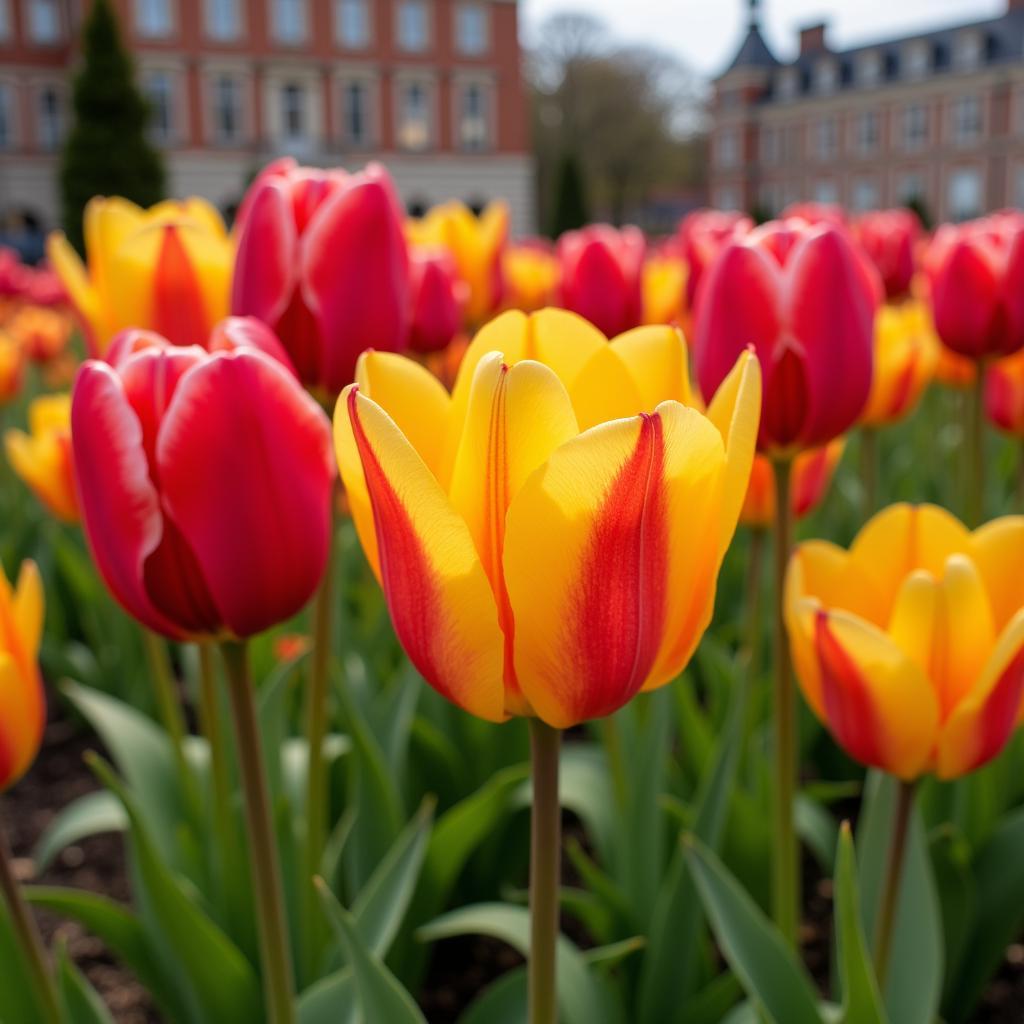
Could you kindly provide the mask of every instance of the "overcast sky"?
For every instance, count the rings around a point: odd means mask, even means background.
[[[747,0],[519,0],[528,40],[547,15],[564,10],[586,11],[604,20],[617,37],[632,43],[648,43],[669,49],[680,55],[695,70],[710,77],[725,67],[738,47],[746,22]],[[781,59],[794,54],[798,27],[823,20],[829,24],[829,37],[833,45],[845,46],[998,15],[1005,10],[1006,0],[762,0],[762,22],[767,41]]]

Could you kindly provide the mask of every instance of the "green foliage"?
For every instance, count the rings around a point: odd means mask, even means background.
[[[73,122],[61,157],[60,176],[63,226],[70,240],[81,252],[84,243],[82,217],[86,202],[95,195],[119,195],[148,207],[164,197],[165,175],[162,158],[146,137],[149,107],[135,85],[132,59],[122,43],[117,16],[108,0],[95,0],[83,26],[82,47],[83,63],[73,85]]]
[[[578,157],[570,151],[565,151],[558,162],[554,197],[552,208],[551,221],[548,232],[551,237],[556,238],[566,231],[581,228],[590,221],[583,171]]]

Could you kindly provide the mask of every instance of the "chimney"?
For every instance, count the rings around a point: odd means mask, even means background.
[[[822,22],[801,28],[799,35],[801,56],[827,49],[825,37],[826,24]],[[1024,0],[1011,0],[1011,2],[1019,2],[1024,4]]]
[[[1020,10],[1024,10],[1024,0],[1007,0],[1007,7],[1008,11]]]

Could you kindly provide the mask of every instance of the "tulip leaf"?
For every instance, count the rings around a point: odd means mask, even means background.
[[[862,925],[853,839],[848,825],[844,824],[840,833],[835,871],[835,934],[836,950],[843,1001],[841,1024],[889,1024],[871,961]]]
[[[748,995],[772,1024],[823,1024],[823,1018],[817,1007],[813,983],[777,930],[717,857],[692,838],[687,838],[687,860],[695,883],[723,953]]]
[[[0,897],[0,1022],[10,1023],[46,1020],[32,986],[26,981],[31,975],[20,944],[11,923],[4,901]]]
[[[794,805],[794,820],[797,833],[814,855],[823,871],[828,872],[836,861],[839,833],[837,823],[827,809],[805,792],[797,793]]]
[[[526,967],[518,967],[503,974],[484,989],[459,1018],[458,1024],[521,1024],[528,1019],[528,981]]]
[[[123,807],[115,795],[106,790],[99,790],[84,795],[70,803],[56,815],[40,838],[33,852],[33,858],[40,873],[45,871],[63,849],[85,838],[102,833],[124,831],[129,821]]]
[[[56,977],[60,999],[63,1007],[66,1024],[113,1024],[113,1019],[102,1000],[68,956],[66,946],[62,943],[58,947],[56,957]]]
[[[313,984],[302,993],[297,1004],[298,1024],[356,1024],[358,1007],[353,972],[351,966],[346,966]]]
[[[887,983],[884,990],[885,1003],[890,1019],[901,1024],[932,1024],[938,1014],[944,967],[943,926],[939,901],[923,823],[916,807],[911,816],[893,933]],[[873,938],[890,842],[896,795],[896,781],[880,772],[873,772],[869,775],[858,825],[859,877],[864,934]]]
[[[425,1019],[412,998],[378,957],[369,950],[360,934],[357,920],[340,905],[322,881],[318,878],[317,883],[326,912],[340,940],[347,960],[352,969],[355,988],[363,1020],[393,1024],[426,1024]]]
[[[498,903],[483,903],[462,908],[445,914],[419,929],[417,936],[427,942],[469,934],[486,935],[506,942],[525,957],[529,955],[530,935],[529,911],[525,908]],[[605,988],[591,972],[577,947],[566,936],[560,935],[557,941],[557,982],[560,1010],[566,1024],[611,1024],[615,1019],[610,998]]]

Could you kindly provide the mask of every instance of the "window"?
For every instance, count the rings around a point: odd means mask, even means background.
[[[723,210],[735,210],[740,208],[741,204],[739,192],[737,188],[733,186],[721,186],[715,190],[714,207]]]
[[[410,52],[426,51],[428,43],[428,10],[425,0],[400,0],[398,7],[397,32],[398,44],[400,49]]]
[[[1018,167],[1016,171],[1015,180],[1015,191],[1014,204],[1018,207],[1024,207],[1024,167]],[[2,141],[0,141],[0,146],[2,146]]]
[[[140,35],[152,38],[157,38],[169,36],[172,30],[170,0],[136,0],[136,26]]]
[[[241,35],[241,23],[240,0],[206,0],[205,12],[206,16],[206,32],[210,38],[222,41],[230,41],[239,39]]]
[[[461,106],[459,120],[459,138],[462,149],[469,151],[479,151],[487,148],[489,141],[488,116],[488,99],[485,87],[477,83],[470,83],[464,87],[461,93]]]
[[[767,165],[774,165],[779,162],[780,144],[780,130],[773,127],[766,126],[761,130],[760,139],[760,161]]]
[[[337,41],[348,49],[362,49],[368,47],[370,40],[370,19],[368,5],[368,0],[336,0],[335,9],[335,31]]]
[[[305,140],[307,133],[306,129],[305,90],[300,84],[290,83],[284,86],[281,93],[282,105],[282,130],[284,138],[291,141]]]
[[[795,68],[789,68],[781,73],[779,79],[779,94],[782,99],[790,99],[796,96],[799,84],[798,73]]]
[[[304,41],[306,33],[305,0],[273,0],[273,29],[275,38],[280,42],[291,44],[296,44]]]
[[[459,6],[456,10],[456,47],[464,55],[480,55],[487,51],[488,43],[488,10],[479,3],[466,3]]]
[[[913,104],[905,108],[903,118],[904,145],[906,149],[912,151],[922,149],[928,142],[928,110],[925,106],[918,104]]]
[[[242,96],[241,85],[238,79],[229,75],[220,75],[214,80],[213,99],[213,118],[214,134],[217,141],[226,144],[234,143],[241,139],[243,133],[242,118]]]
[[[862,155],[870,155],[878,151],[880,140],[880,124],[878,112],[870,109],[859,114],[856,123],[856,142],[858,150]]]
[[[779,201],[779,188],[776,184],[765,183],[760,186],[759,191],[759,204],[762,213],[770,216],[774,216],[780,208]]]
[[[0,0],[0,41],[5,41],[10,39],[13,34],[13,29],[10,10],[9,0]]]
[[[908,74],[915,78],[923,77],[929,71],[929,50],[926,43],[918,41],[908,45],[906,53],[906,65]]]
[[[960,169],[952,172],[948,184],[948,216],[954,220],[964,220],[979,216],[982,212],[982,182],[980,170],[975,169]]]
[[[817,123],[817,155],[820,160],[827,161],[835,159],[838,154],[839,143],[837,122],[835,116],[825,116]]]
[[[835,181],[827,179],[821,179],[815,183],[813,195],[814,201],[825,204],[834,204],[839,202],[839,196],[838,187]]]
[[[923,200],[925,193],[925,185],[923,176],[916,172],[908,172],[901,175],[897,182],[896,193],[897,202],[901,204],[907,204],[914,200]]]
[[[880,81],[882,74],[882,60],[880,52],[872,50],[860,56],[857,66],[858,79],[863,86],[873,86]]]
[[[862,178],[855,181],[852,193],[852,206],[854,210],[861,212],[876,209],[879,205],[879,191],[877,182],[872,178]]]
[[[406,82],[400,90],[398,141],[401,148],[408,150],[424,150],[430,145],[430,120],[427,89],[422,82]]]
[[[146,74],[143,83],[143,89],[150,107],[149,131],[152,141],[163,144],[170,141],[173,134],[173,83],[169,73],[162,71],[153,71]]]
[[[29,0],[28,11],[28,34],[33,43],[50,44],[58,42],[61,37],[61,26],[58,0]]]
[[[981,136],[982,126],[981,102],[977,96],[959,96],[953,102],[951,111],[952,117],[952,133],[954,142],[958,144],[967,144],[977,140]]]
[[[719,131],[716,143],[716,162],[719,167],[726,168],[731,168],[738,165],[740,155],[739,138],[737,130],[731,127],[725,127]]]
[[[14,113],[14,100],[12,87],[6,83],[0,81],[0,150],[13,148],[15,140]]]
[[[957,68],[964,70],[971,70],[977,67],[980,62],[982,54],[982,40],[980,34],[974,31],[968,31],[959,33],[955,41],[954,60]]]
[[[56,149],[60,144],[62,132],[62,122],[60,106],[60,98],[54,86],[44,86],[38,94],[38,139],[39,147],[46,150]]]
[[[835,62],[831,59],[826,59],[819,62],[816,69],[816,87],[819,92],[824,93],[830,93],[834,91],[836,87],[838,79],[837,67]]]
[[[353,146],[364,146],[370,142],[370,95],[368,83],[358,80],[352,80],[344,84],[342,92],[342,132],[345,142]]]

